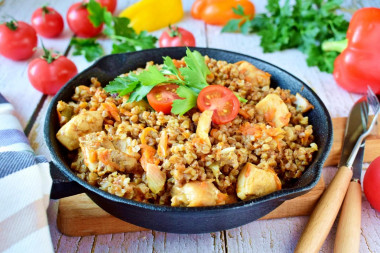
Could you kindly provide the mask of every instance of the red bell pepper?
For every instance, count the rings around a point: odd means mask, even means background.
[[[355,12],[350,22],[347,34],[347,40],[339,42],[325,42],[323,46],[323,50],[330,50],[343,52],[336,58],[334,65],[334,70],[333,75],[338,85],[351,92],[360,93],[366,93],[368,85],[378,94],[380,94],[380,8],[362,8]]]

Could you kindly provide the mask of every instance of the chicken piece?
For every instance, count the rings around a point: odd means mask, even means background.
[[[132,171],[137,165],[137,161],[136,158],[132,157],[121,151],[117,150],[104,132],[100,132],[96,133],[91,133],[79,138],[81,150],[82,150],[84,158],[84,162],[91,172],[96,172],[100,175],[103,175],[107,172],[119,171],[123,172],[127,171],[128,172]]]
[[[256,105],[256,110],[259,114],[263,115],[266,122],[270,125],[274,127],[280,128],[289,124],[291,114],[283,100],[277,95],[275,94],[269,94],[257,104]]]
[[[98,132],[102,130],[103,120],[100,112],[96,111],[82,111],[81,113],[71,118],[69,122],[68,122],[60,128],[56,135],[57,139],[68,149],[71,151],[79,147],[79,137],[80,137],[86,134],[94,132]]]
[[[220,153],[220,167],[222,167],[225,165],[229,165],[236,169],[237,168],[239,167],[238,159],[236,154],[235,152],[236,148],[234,147],[227,147],[229,148],[224,148]]]
[[[155,164],[148,163],[146,167],[146,177],[148,186],[151,191],[156,194],[163,190],[165,185],[166,179],[166,174],[162,171],[161,171],[159,166]]]
[[[269,194],[273,192],[281,189],[281,182],[276,173],[270,169],[266,170],[261,169],[257,168],[257,166],[250,163],[247,163],[241,171],[240,171],[237,182],[237,190],[236,188],[237,196],[242,200],[246,200],[263,196]]]
[[[198,123],[196,131],[196,138],[193,140],[196,146],[198,146],[197,149],[202,153],[206,154],[210,152],[211,147],[211,143],[209,137],[209,132],[211,128],[211,124],[213,112],[214,111],[206,110],[205,111],[201,113]]]
[[[208,181],[202,181],[204,182],[197,181],[187,183],[182,187],[174,186],[172,189],[172,193],[171,206],[186,206],[190,207],[203,206],[208,206],[221,205],[226,204],[226,200],[229,199],[227,195],[222,193],[216,188],[212,182]]]
[[[238,65],[239,74],[243,75],[245,81],[250,83],[255,86],[262,87],[271,85],[270,84],[270,79],[271,75],[270,74],[259,69],[250,63],[246,61],[240,61],[234,64]]]
[[[296,106],[296,110],[301,112],[304,113],[312,109],[314,109],[314,107],[308,100],[298,93],[296,93],[296,100],[295,102]]]

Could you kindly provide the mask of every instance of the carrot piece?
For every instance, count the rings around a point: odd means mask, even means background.
[[[106,102],[101,104],[104,109],[108,111],[113,118],[118,122],[122,121],[121,120],[118,110],[115,104]]]
[[[145,128],[144,128],[141,134],[140,139],[142,144],[146,144],[147,143],[146,138],[146,137],[150,131],[157,132],[157,130],[151,127],[147,127]]]
[[[249,119],[250,117],[250,116],[244,109],[240,108],[238,114],[240,114],[240,115],[244,117],[242,118]]]

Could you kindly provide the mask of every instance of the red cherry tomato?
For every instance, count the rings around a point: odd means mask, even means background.
[[[364,177],[363,184],[364,192],[367,199],[373,208],[379,212],[380,212],[380,191],[379,193],[380,185],[380,157],[378,157],[371,163],[366,172]]]
[[[57,37],[63,30],[64,26],[64,22],[62,16],[54,9],[50,7],[42,6],[44,7],[39,8],[33,13],[31,21],[33,27],[39,35],[49,38]]]
[[[115,11],[117,4],[117,0],[96,0],[94,1],[99,2],[102,7],[106,7],[109,12],[113,13]],[[89,0],[84,0],[85,3],[89,2]]]
[[[68,11],[66,16],[68,24],[70,28],[77,36],[82,37],[93,37],[99,34],[103,28],[103,24],[98,27],[94,27],[94,26],[90,21],[88,17],[89,15],[88,11],[86,7],[83,3],[79,2],[81,3],[76,3],[71,6]]]
[[[34,53],[34,49],[37,45],[37,36],[35,31],[32,26],[24,22],[20,21],[11,21],[0,25],[0,54],[10,59],[15,60],[22,60],[30,58]]]
[[[165,30],[162,34],[159,39],[159,46],[162,47],[179,47],[183,46],[194,47],[196,44],[195,39],[192,33],[185,29],[179,27],[173,26],[169,26],[169,28]]]
[[[148,93],[147,98],[149,103],[152,107],[155,110],[159,112],[161,111],[165,114],[170,114],[172,107],[173,100],[179,99],[183,99],[177,95],[176,91],[179,86],[174,84],[166,84],[164,85],[156,86]]]
[[[102,7],[106,7],[109,12],[113,13],[115,11],[117,4],[117,0],[95,0],[100,3]]]
[[[64,56],[51,56],[49,51],[45,49],[45,55],[41,58],[34,59],[28,66],[28,76],[29,80],[34,87],[35,88],[45,94],[53,95],[68,81],[78,73],[77,69],[74,63],[70,60]]]
[[[202,112],[206,110],[210,110],[214,111],[212,118],[212,121],[216,124],[224,124],[229,122],[233,120],[237,116],[240,106],[239,100],[233,92],[227,88],[223,86],[219,85],[210,85],[201,90],[197,99],[197,106]]]

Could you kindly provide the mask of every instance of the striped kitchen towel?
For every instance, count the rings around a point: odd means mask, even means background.
[[[18,120],[14,115],[14,109],[12,105],[6,101],[0,93],[0,252],[53,252],[53,249],[48,224],[46,210],[49,203],[49,197],[52,181],[50,175],[48,162],[44,157],[36,156],[30,146],[28,141]]]

